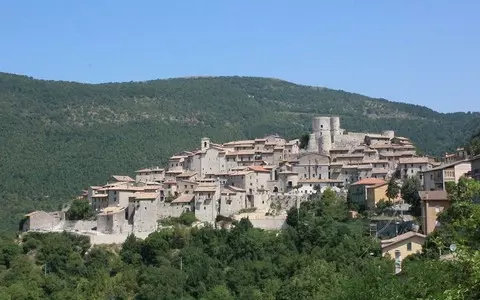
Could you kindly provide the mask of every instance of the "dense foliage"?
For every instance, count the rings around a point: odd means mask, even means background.
[[[467,248],[458,253],[458,261],[441,261],[423,256],[405,262],[403,275],[393,276],[394,261],[380,257],[378,242],[365,234],[365,226],[360,220],[348,220],[345,202],[327,189],[320,201],[317,197],[289,212],[288,223],[293,227],[280,231],[265,231],[253,228],[248,219],[242,219],[229,231],[207,227],[200,229],[179,227],[154,233],[142,242],[130,234],[121,248],[113,246],[105,247],[90,247],[87,238],[64,233],[30,233],[22,237],[20,245],[6,238],[0,242],[0,299],[215,299],[243,299],[247,300],[264,299],[356,299],[360,300],[391,299],[477,299],[478,291],[475,287],[479,277],[480,256]]]
[[[393,128],[400,135],[409,137],[427,153],[440,153],[466,141],[466,136],[478,122],[479,115],[472,113],[441,114],[421,106],[398,103],[330,89],[296,85],[283,81],[263,78],[229,77],[192,78],[92,85],[69,82],[35,80],[29,77],[0,73],[0,179],[0,203],[4,209],[0,210],[0,229],[13,228],[23,213],[35,209],[56,209],[88,185],[103,183],[112,173],[132,173],[135,169],[165,163],[166,159],[175,152],[196,147],[203,135],[219,142],[235,139],[256,137],[274,132],[292,139],[310,131],[311,117],[321,114],[341,115],[342,126],[349,131],[380,131]]]

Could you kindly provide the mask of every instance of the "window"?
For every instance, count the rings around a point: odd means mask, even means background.
[[[408,243],[407,244],[407,251],[412,251],[412,243],[410,242]]]

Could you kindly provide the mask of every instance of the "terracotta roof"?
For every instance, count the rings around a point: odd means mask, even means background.
[[[441,165],[435,168],[433,168],[422,172],[429,172],[433,171],[442,170],[446,168],[454,167],[456,165],[463,163],[468,163],[471,161],[465,160],[460,160],[462,161],[457,161],[452,163]]]
[[[399,161],[400,164],[424,164],[429,162],[428,158],[426,157],[413,157],[409,158],[400,158]]]
[[[149,172],[152,170],[148,168],[146,168],[144,169],[137,170],[134,172],[138,173]]]
[[[153,193],[141,192],[137,192],[130,198],[135,198],[137,200],[150,200],[155,199],[160,195],[157,193]]]
[[[216,190],[216,186],[209,186],[203,185],[199,185],[198,187],[197,185],[197,189],[196,187],[194,191],[195,193],[202,192],[215,192]]]
[[[353,185],[375,185],[383,183],[387,182],[383,180],[382,179],[372,178],[364,178],[352,184]]]
[[[179,171],[169,170],[165,173],[168,174],[179,174],[183,173],[183,171]]]
[[[253,172],[254,171],[239,171],[235,172],[232,172],[227,175],[231,176],[244,176],[249,174]]]
[[[421,200],[426,201],[441,201],[448,200],[448,195],[446,191],[442,190],[436,190],[434,191],[420,191],[418,192],[421,199]]]
[[[253,150],[239,150],[241,151],[228,152],[227,151],[226,156],[230,156],[245,155],[254,155],[255,153],[255,151]]]
[[[134,182],[135,180],[128,176],[122,175],[113,175],[110,177],[120,182]]]
[[[171,202],[172,203],[190,203],[194,198],[194,194],[182,194]]]
[[[176,176],[177,178],[180,177],[191,177],[198,174],[196,173],[198,172],[193,172],[194,171],[190,172],[184,172]]]
[[[311,179],[305,179],[297,181],[300,183],[340,183],[344,182],[342,180],[328,179],[318,179],[315,178]]]
[[[177,182],[173,180],[168,180],[162,183],[166,184],[177,184]]]
[[[249,169],[253,171],[258,172],[270,173],[270,171],[265,169],[264,167],[260,166],[249,166]]]
[[[108,194],[96,194],[92,195],[92,198],[103,198],[108,197]]]
[[[189,156],[179,156],[175,155],[175,156],[170,157],[170,160],[179,160],[187,158]]]
[[[384,248],[392,245],[397,243],[408,239],[416,236],[421,238],[425,240],[426,236],[417,232],[409,231],[409,232],[402,234],[390,239],[381,241],[381,247]]]
[[[369,189],[373,189],[387,185],[388,185],[388,182],[383,182],[385,183],[381,183],[371,186],[366,187]]]
[[[101,213],[97,214],[100,215],[108,215],[117,213],[122,212],[125,210],[125,207],[107,207],[103,209]]]
[[[30,217],[36,214],[42,212],[40,211],[34,211],[32,212],[31,212],[27,214],[25,214],[25,217]]]

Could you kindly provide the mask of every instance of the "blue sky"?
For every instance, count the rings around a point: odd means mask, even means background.
[[[98,83],[203,75],[234,75],[274,77],[301,84],[323,86],[398,101],[425,105],[441,112],[464,111],[480,111],[479,89],[480,77],[480,1],[414,0],[393,1],[377,0],[286,1],[280,0],[139,1],[105,0],[70,0],[16,1],[0,0],[0,71],[28,75],[38,78]]]

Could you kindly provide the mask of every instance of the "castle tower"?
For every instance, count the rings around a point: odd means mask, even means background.
[[[329,154],[331,149],[332,149],[331,136],[330,134],[323,134],[325,135],[320,135],[318,142],[318,148],[320,153]]]
[[[382,134],[383,136],[388,137],[391,139],[394,138],[395,134],[394,131],[390,130],[385,130],[387,131],[383,131]]]
[[[309,141],[307,147],[307,152],[312,153],[318,153],[318,143],[316,138],[316,134],[315,133],[311,133],[309,136]]]
[[[210,148],[210,139],[206,137],[205,137],[201,139],[201,151],[205,151]]]
[[[341,135],[340,134],[340,118],[337,116],[330,118],[330,126],[332,139],[332,143],[336,142],[335,141],[335,136]]]

